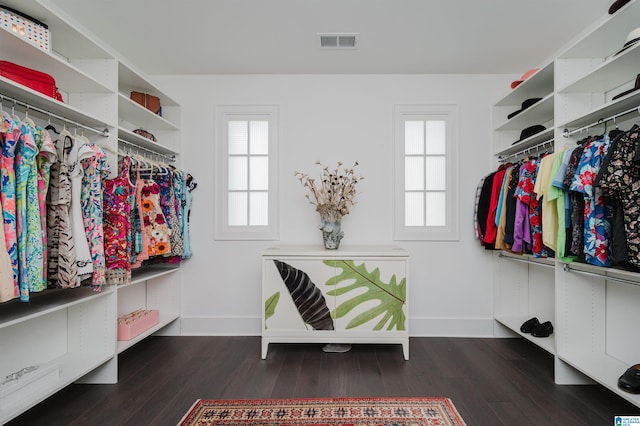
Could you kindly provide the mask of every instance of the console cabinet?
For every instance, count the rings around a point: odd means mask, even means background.
[[[404,358],[409,359],[408,322],[408,255],[405,250],[394,247],[357,247],[328,250],[314,246],[283,246],[267,249],[262,255],[262,359],[266,358],[269,343],[389,343],[402,345]]]

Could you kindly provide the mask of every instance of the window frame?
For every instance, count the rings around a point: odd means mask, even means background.
[[[458,133],[457,118],[458,110],[457,105],[445,104],[439,105],[395,105],[393,114],[394,138],[394,206],[393,210],[394,218],[394,224],[393,239],[401,241],[405,240],[442,241],[459,241],[458,218],[458,199],[459,195],[458,180]],[[405,122],[415,120],[428,120],[430,119],[444,120],[446,128],[445,175],[445,195],[446,199],[445,208],[446,226],[406,226],[405,224]]]
[[[215,196],[216,204],[214,211],[214,240],[279,240],[278,212],[278,169],[277,165],[278,153],[278,105],[217,105],[216,110],[216,174]],[[228,218],[229,213],[228,196],[229,192],[228,177],[229,169],[228,122],[239,120],[265,120],[269,122],[268,137],[268,177],[269,181],[268,190],[268,225],[252,225],[230,226]]]

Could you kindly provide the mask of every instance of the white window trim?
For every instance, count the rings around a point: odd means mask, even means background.
[[[394,225],[393,240],[459,241],[458,218],[458,199],[459,195],[458,180],[458,135],[457,118],[458,110],[457,105],[442,104],[444,105],[395,105],[393,113],[394,151]],[[447,116],[447,126],[446,179],[447,197],[446,210],[447,226],[405,226],[404,222],[405,218],[404,183],[405,176],[404,137],[404,121],[409,120],[423,120],[435,115]]]
[[[216,203],[214,210],[214,240],[279,240],[278,211],[278,167],[277,163],[278,155],[278,105],[217,105],[216,110],[216,159],[215,163],[216,173],[215,197]],[[227,122],[233,120],[259,120],[257,119],[269,120],[269,149],[268,153],[269,163],[269,199],[268,226],[228,226],[228,199],[227,195],[228,181],[228,146],[227,142],[228,128]]]

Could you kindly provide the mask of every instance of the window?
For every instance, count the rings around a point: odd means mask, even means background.
[[[229,106],[219,106],[217,113],[217,178],[216,193],[217,207],[215,213],[215,239],[228,240],[270,240],[278,238],[277,217],[277,149],[277,107],[271,106],[251,107]]]
[[[395,183],[394,240],[458,240],[457,217],[457,172],[456,107],[451,105],[429,106],[396,106],[394,112]]]

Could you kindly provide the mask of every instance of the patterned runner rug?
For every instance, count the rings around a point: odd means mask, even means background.
[[[178,426],[216,426],[220,425],[285,426],[317,425],[334,426],[462,426],[466,425],[449,398],[384,398],[312,398],[290,399],[234,400],[197,400],[180,422]]]

